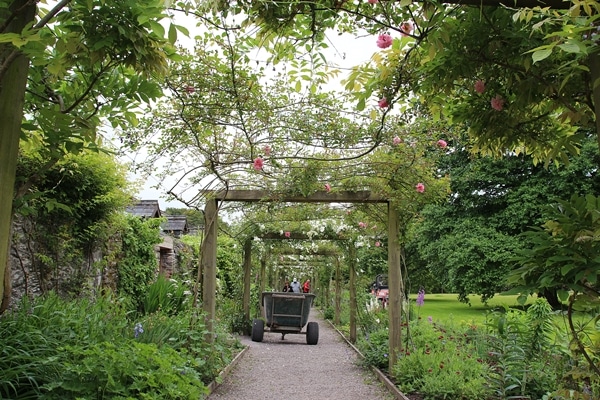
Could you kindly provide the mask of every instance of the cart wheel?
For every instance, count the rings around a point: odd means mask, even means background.
[[[307,331],[306,336],[307,344],[311,345],[315,345],[318,343],[319,333],[319,327],[317,322],[309,322],[307,326]]]
[[[262,342],[264,334],[264,321],[261,319],[254,319],[252,329],[251,340],[257,342]]]

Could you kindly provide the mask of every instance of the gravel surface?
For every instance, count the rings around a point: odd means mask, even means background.
[[[384,385],[380,383],[372,372],[357,365],[358,355],[330,325],[327,321],[322,319],[318,310],[312,309],[308,319],[319,323],[319,340],[317,345],[306,345],[306,335],[296,334],[289,334],[281,341],[281,334],[265,332],[263,342],[253,342],[248,336],[240,337],[241,342],[249,348],[225,378],[223,382],[208,398],[209,400],[224,399],[255,399],[259,400],[276,399],[292,399],[296,400],[309,399],[352,399],[391,400],[395,398]]]

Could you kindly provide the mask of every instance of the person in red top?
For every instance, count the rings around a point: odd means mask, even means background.
[[[308,278],[303,284],[302,289],[303,293],[309,293],[310,291],[310,281]]]

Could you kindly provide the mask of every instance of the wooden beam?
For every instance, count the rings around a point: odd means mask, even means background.
[[[288,248],[290,249],[285,249],[281,251],[277,251],[276,253],[273,253],[273,255],[296,255],[317,256],[339,256],[341,253],[341,251],[333,249],[319,249],[316,251],[308,251],[305,249],[300,249]]]
[[[256,236],[261,239],[268,240],[293,240],[291,239],[300,240],[348,240],[348,238],[340,235],[324,235],[316,234],[311,236],[305,233],[299,232],[289,232],[289,236],[286,236],[285,233],[277,232],[266,232]]]
[[[554,9],[569,9],[572,5],[571,1],[553,0],[447,0],[443,3],[449,4],[482,6],[501,7],[505,7],[517,9],[520,8],[548,7]]]
[[[307,196],[297,195],[288,195],[284,193],[278,193],[261,190],[226,190],[214,191],[208,190],[202,192],[203,196],[223,201],[256,202],[282,202],[305,203],[386,203],[388,200],[369,191],[357,191],[353,192],[347,191],[330,193],[325,191],[319,191]]]

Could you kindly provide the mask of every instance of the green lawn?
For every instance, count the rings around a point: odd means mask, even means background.
[[[468,323],[472,322],[478,324],[485,322],[486,313],[498,307],[509,306],[518,306],[517,295],[497,295],[488,301],[487,305],[482,303],[479,296],[471,296],[471,305],[469,305],[458,301],[457,294],[426,294],[423,306],[418,308],[413,301],[412,303],[415,312],[423,319],[427,319],[430,315],[434,321],[460,323],[464,322]],[[416,295],[409,296],[414,302]]]

